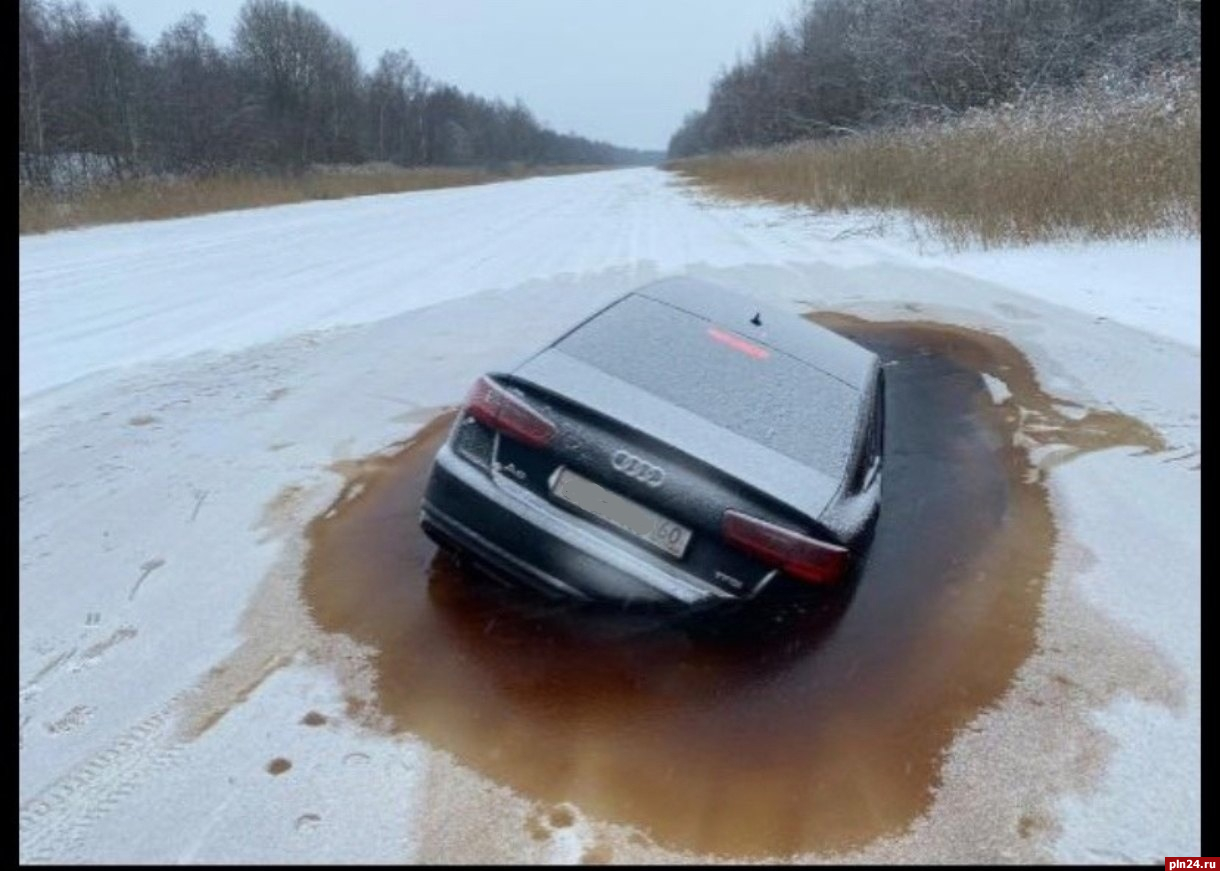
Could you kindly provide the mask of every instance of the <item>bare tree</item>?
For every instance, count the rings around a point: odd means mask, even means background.
[[[152,165],[175,170],[211,171],[240,160],[240,144],[234,140],[240,104],[231,66],[207,32],[205,17],[197,13],[189,13],[165,31],[151,54],[150,79],[147,91],[150,95],[150,131],[155,139],[156,157],[149,161]]]
[[[23,183],[43,186],[51,184],[50,169],[46,159],[47,148],[44,118],[45,67],[47,63],[47,34],[43,10],[36,0],[21,0],[19,10],[19,142],[21,179]]]
[[[370,80],[369,91],[376,128],[376,155],[379,160],[392,159],[400,163],[409,164],[417,160],[419,123],[422,114],[420,105],[427,86],[425,78],[407,51],[399,49],[383,53]]]

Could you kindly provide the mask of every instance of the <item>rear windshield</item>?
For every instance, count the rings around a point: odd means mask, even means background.
[[[555,348],[727,429],[828,474],[841,475],[849,459],[859,400],[858,391],[789,355],[743,338],[727,325],[713,323],[662,303],[638,296],[629,296],[560,341]]]

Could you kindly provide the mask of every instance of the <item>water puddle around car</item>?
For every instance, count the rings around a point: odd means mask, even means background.
[[[1040,391],[1029,362],[1006,341],[984,333],[929,323],[872,323],[834,314],[814,318],[872,348],[887,361],[888,397],[883,509],[870,559],[853,594],[808,612],[714,636],[566,608],[471,577],[435,549],[418,528],[418,510],[431,460],[446,434],[452,413],[432,421],[398,453],[349,468],[347,488],[330,510],[310,523],[303,593],[314,621],[326,632],[341,633],[374,650],[375,700],[352,715],[420,736],[491,779],[547,804],[569,803],[593,819],[629,825],[666,847],[737,856],[776,856],[809,849],[837,850],[901,831],[927,807],[951,735],[1002,695],[1018,667],[1033,651],[1041,589],[1051,564],[1056,535],[1041,471],[1079,451],[1118,445],[1162,448],[1156,433],[1134,419],[1064,403]]]

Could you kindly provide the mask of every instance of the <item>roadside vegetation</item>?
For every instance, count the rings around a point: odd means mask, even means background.
[[[656,163],[664,156],[556,132],[538,121],[524,104],[488,100],[428,78],[404,49],[384,52],[369,73],[362,68],[355,46],[305,6],[286,0],[246,0],[227,46],[218,45],[208,32],[205,16],[191,12],[146,46],[113,6],[96,13],[82,3],[59,0],[19,0],[19,168],[21,233],[101,222],[184,215],[231,208],[473,183],[552,172],[554,168]],[[335,172],[332,168],[370,165],[370,172]]]
[[[1112,94],[1092,88],[1060,97],[1044,97],[989,111],[975,110],[947,123],[918,125],[828,140],[807,140],[768,149],[743,150],[676,161],[671,166],[715,191],[740,198],[758,198],[828,210],[882,210],[906,213],[922,228],[953,246],[1028,243],[1061,239],[1131,239],[1166,233],[1198,233],[1200,225],[1200,104],[1197,78],[1169,78],[1136,94]]]
[[[372,164],[353,168],[321,167],[299,174],[220,174],[203,177],[167,178],[143,178],[85,186],[69,192],[54,192],[36,188],[23,188],[19,195],[19,234],[25,234],[119,222],[166,219],[218,212],[303,202],[481,184],[538,176],[594,171],[605,167],[589,165],[534,165],[514,164],[498,169],[459,167],[402,168],[387,164]]]
[[[1199,3],[1188,0],[1116,0],[1103,4],[1066,0],[1024,5],[998,0],[818,0],[714,83],[707,110],[689,116],[670,144],[671,167],[716,192],[737,197],[757,197],[825,210],[867,210],[909,216],[917,227],[954,245],[1026,243],[1058,239],[1138,238],[1165,233],[1198,233],[1200,221]]]

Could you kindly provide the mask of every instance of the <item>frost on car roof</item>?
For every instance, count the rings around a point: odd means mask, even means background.
[[[749,340],[734,329],[640,295],[629,295],[564,338],[555,347],[559,350],[725,428],[829,475],[841,475],[848,461],[861,396],[857,390],[785,352]]]
[[[712,283],[688,277],[673,277],[657,281],[638,289],[635,293],[670,305],[700,317],[742,330],[771,347],[781,350],[859,389],[863,389],[871,379],[876,360],[872,352],[829,330],[780,310],[762,304],[753,298]],[[749,321],[758,312],[761,323],[756,328]]]

